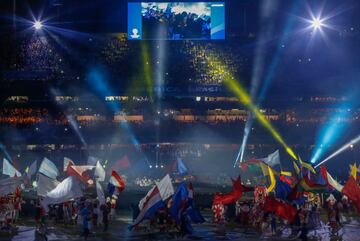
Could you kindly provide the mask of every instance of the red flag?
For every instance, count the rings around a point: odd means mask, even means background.
[[[291,224],[295,218],[297,211],[295,207],[291,206],[291,205],[278,200],[273,197],[266,197],[265,202],[265,206],[264,204],[265,211],[273,212],[278,216],[290,222]]]
[[[118,170],[122,169],[125,169],[129,167],[130,166],[130,162],[127,155],[124,156],[119,160],[115,163],[111,169],[114,170],[120,171]]]
[[[356,208],[359,214],[360,212],[360,188],[355,179],[353,176],[350,176],[348,180],[345,184],[342,190],[342,193],[345,195],[352,201]]]
[[[95,167],[93,166],[78,166],[69,164],[66,171],[69,176],[73,176],[85,183],[87,183],[92,184],[88,182],[91,180],[92,175],[92,171],[93,171]]]
[[[226,194],[222,194],[217,192],[215,193],[213,202],[214,204],[218,204],[220,203],[224,205],[231,204],[229,203],[234,203],[241,198],[243,192],[248,192],[253,190],[253,188],[249,187],[247,187],[241,184],[241,180],[240,175],[236,180],[232,180],[233,186],[233,187],[232,191]]]
[[[291,186],[293,186],[295,182],[295,178],[293,176],[289,176],[291,177],[281,174],[280,175],[280,180],[290,185]]]

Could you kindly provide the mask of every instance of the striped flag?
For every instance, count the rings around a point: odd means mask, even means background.
[[[44,158],[40,166],[39,171],[41,173],[53,179],[56,179],[57,176],[59,176],[59,172],[55,164],[48,159],[46,158]]]
[[[142,222],[143,220],[152,218],[156,213],[159,209],[165,206],[165,203],[162,198],[160,194],[160,192],[157,186],[156,186],[150,190],[153,190],[147,196],[147,200],[144,202],[143,207],[140,211],[139,215],[137,217],[134,221],[132,225],[129,226],[130,231],[134,227]]]
[[[327,171],[324,165],[320,167],[320,172],[323,177],[328,185],[332,188],[333,188],[338,191],[341,192],[343,188],[343,186],[336,181]]]
[[[125,183],[118,173],[116,171],[112,171],[112,172],[108,185],[108,190],[110,195],[112,195],[114,193],[115,189],[116,187],[119,193],[123,191],[125,188]]]

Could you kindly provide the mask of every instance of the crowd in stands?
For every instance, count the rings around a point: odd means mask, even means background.
[[[121,84],[127,85],[134,82],[139,83],[144,82],[144,76],[140,74],[138,67],[146,64],[157,65],[156,58],[152,57],[158,47],[157,43],[151,43],[141,44],[134,42],[127,42],[125,34],[118,34],[98,37],[95,35],[86,42],[86,48],[74,48],[73,44],[68,42],[66,39],[62,39],[63,48],[59,48],[58,44],[51,39],[36,35],[31,38],[19,39],[20,43],[19,49],[11,52],[4,62],[5,70],[18,73],[7,78],[13,80],[26,78],[35,80],[39,79],[49,81],[74,81],[74,83],[83,81],[83,72],[89,64],[91,59],[96,58],[99,64],[106,64],[106,70],[113,81],[118,84],[121,77]],[[222,85],[222,74],[213,72],[212,63],[207,63],[207,58],[221,61],[221,63],[226,65],[231,72],[237,74],[248,67],[248,59],[235,44],[229,43],[204,41],[200,42],[192,41],[186,41],[182,42],[174,41],[166,42],[166,48],[174,51],[165,51],[166,59],[172,61],[177,64],[166,65],[166,74],[164,78],[165,83],[170,86],[182,83],[198,85]],[[144,51],[148,51],[148,55],[147,59],[137,57]],[[188,22],[196,16],[190,13],[190,17],[186,17]],[[131,65],[124,63],[130,61]],[[200,21],[201,17],[196,18]],[[69,55],[70,51],[72,56]]]
[[[154,39],[152,38],[179,39],[210,39],[211,17],[205,13],[200,16],[194,13],[184,11],[181,13],[177,13],[173,12],[171,7],[168,6],[166,9],[161,9],[154,7],[148,6],[142,14],[143,38],[147,38]],[[162,30],[161,34],[158,29]]]

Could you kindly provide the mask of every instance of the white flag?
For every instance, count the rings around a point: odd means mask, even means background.
[[[72,199],[78,198],[83,196],[83,192],[82,191],[79,183],[76,179],[75,177],[70,176],[57,185],[56,188],[47,193],[47,194],[44,199],[43,204],[45,205],[62,203],[68,201]]]
[[[97,195],[99,202],[100,206],[104,204],[105,204],[106,200],[105,201],[105,196],[101,185],[97,180],[96,182],[96,187]]]
[[[37,195],[40,196],[45,197],[47,194],[49,192],[56,188],[59,184],[60,182],[54,179],[48,177],[40,173],[38,174],[37,187]]]
[[[268,155],[268,157],[266,158],[260,159],[270,166],[273,167],[280,164],[280,159],[279,150],[276,150],[276,151]]]
[[[44,158],[40,166],[39,171],[41,173],[53,179],[57,179],[56,178],[59,174],[59,172],[55,164],[48,159],[46,158]]]
[[[21,177],[21,173],[17,170],[16,169],[5,157],[3,160],[3,174],[6,175],[10,176],[11,177],[18,176],[16,177]]]
[[[171,179],[168,173],[160,182],[156,182],[156,186],[158,187],[160,195],[163,201],[164,200],[165,200],[174,194],[174,190],[173,186],[171,182]]]
[[[106,175],[105,171],[103,167],[99,161],[97,161],[95,169],[95,177],[98,181],[102,181],[101,182],[105,180],[105,175]]]

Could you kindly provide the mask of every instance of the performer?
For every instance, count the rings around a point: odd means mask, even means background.
[[[328,205],[327,206],[328,216],[328,220],[329,224],[332,229],[333,232],[337,229],[339,220],[338,215],[338,209],[336,204],[336,200],[334,196],[331,193],[330,195],[326,200]]]
[[[219,224],[224,224],[225,222],[225,209],[223,204],[221,203],[216,203],[218,204],[213,204],[212,209],[214,215],[213,222]]]

